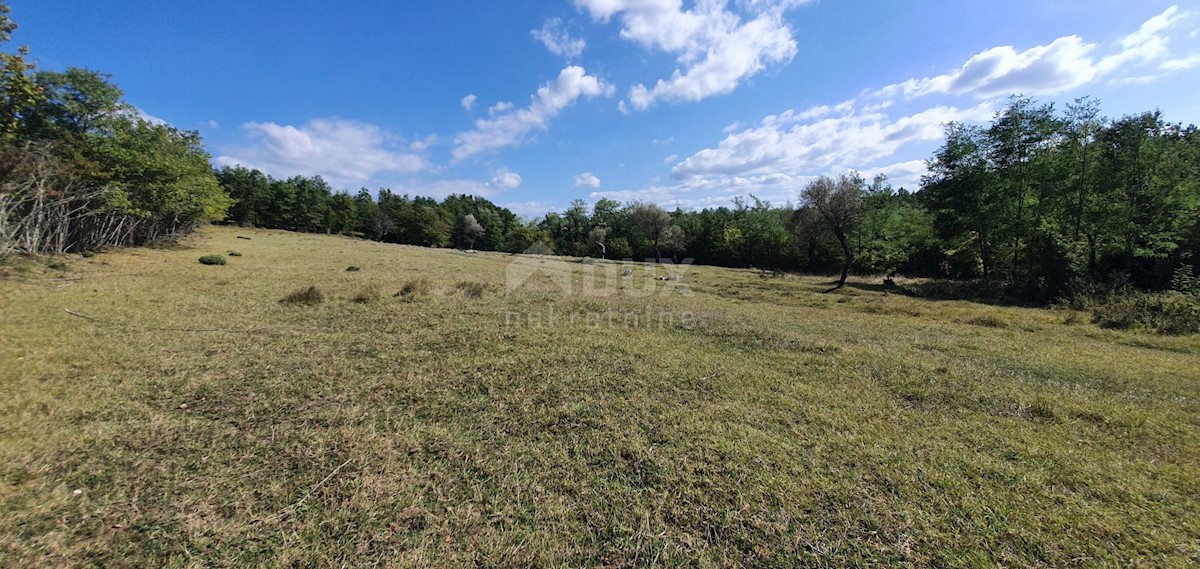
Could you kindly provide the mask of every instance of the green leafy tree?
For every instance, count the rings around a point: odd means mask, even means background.
[[[823,176],[808,184],[801,194],[806,203],[815,209],[840,246],[844,257],[841,274],[835,288],[843,287],[848,277],[850,269],[854,262],[853,250],[850,245],[849,235],[855,225],[859,220],[862,208],[863,180],[856,174],[842,174],[834,178]]]

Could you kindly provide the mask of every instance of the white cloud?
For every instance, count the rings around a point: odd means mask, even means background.
[[[561,19],[557,18],[552,18],[545,21],[541,29],[531,31],[531,35],[545,46],[551,53],[565,57],[569,60],[579,57],[586,46],[585,40],[577,38],[572,38],[565,28]]]
[[[212,130],[216,130],[220,129],[220,123],[215,120],[209,120],[205,121],[201,121],[199,126]]]
[[[495,114],[507,111],[513,108],[514,104],[510,102],[499,102],[494,105],[488,108],[488,112],[489,116],[494,116]]]
[[[585,172],[574,176],[574,187],[600,188],[601,184],[601,180],[596,176],[590,172]]]
[[[414,141],[408,147],[417,152],[423,152],[440,141],[440,137],[437,135],[430,135],[422,139]]]
[[[1086,42],[1078,36],[1061,37],[1048,44],[1019,51],[1012,46],[995,47],[974,55],[959,69],[943,75],[910,80],[888,86],[870,94],[875,97],[887,99],[898,96],[910,98],[933,94],[970,95],[985,98],[1017,93],[1029,95],[1047,95],[1068,91],[1123,70],[1160,60],[1169,55],[1168,38],[1164,33],[1187,15],[1174,6],[1148,20],[1135,32],[1120,39],[1110,49],[1111,53],[1098,59],[1092,58],[1098,49],[1097,44]]]
[[[671,154],[664,159],[664,164],[670,164],[677,161],[680,155],[676,154]]]
[[[1159,67],[1166,71],[1181,71],[1200,66],[1200,54],[1185,57],[1166,60]]]
[[[504,189],[510,189],[518,187],[522,182],[522,177],[517,173],[504,169],[491,179],[490,185],[497,188]]]
[[[520,144],[528,133],[538,130],[548,130],[550,120],[580,97],[612,96],[613,87],[597,77],[588,75],[581,66],[568,66],[562,70],[557,78],[543,85],[531,99],[530,106],[522,109],[499,112],[493,118],[477,120],[473,130],[459,134],[456,139],[457,145],[453,151],[453,158],[458,161],[484,151]]]
[[[669,102],[695,101],[732,92],[740,83],[764,70],[770,64],[785,64],[794,57],[797,47],[790,28],[783,19],[782,12],[806,2],[802,0],[741,0],[736,4],[743,14],[730,10],[725,1],[699,1],[690,9],[683,9],[682,0],[575,0],[576,5],[587,10],[594,20],[605,22],[619,15],[621,23],[621,37],[647,48],[677,55],[678,67],[669,79],[659,80],[651,87],[640,84],[632,86],[628,101],[634,109],[643,110],[661,100]]]
[[[163,126],[170,126],[170,124],[165,120],[150,114],[138,107],[134,107],[134,114],[139,118],[154,125]]]
[[[902,188],[912,191],[919,189],[921,177],[927,173],[927,165],[925,160],[911,160],[880,167],[866,169],[861,172],[864,178],[869,181],[879,174],[885,175],[892,186],[897,189]]]
[[[728,179],[777,174],[792,176],[815,175],[846,169],[861,168],[893,154],[904,145],[914,142],[938,140],[943,134],[942,124],[952,121],[981,121],[989,119],[997,109],[995,103],[986,102],[971,108],[964,109],[940,106],[894,120],[881,113],[860,113],[853,110],[815,120],[806,119],[811,113],[795,113],[791,111],[766,117],[760,126],[731,134],[715,147],[699,151],[674,167],[671,174],[678,179],[698,177],[709,179]]]
[[[408,151],[393,149],[399,139],[376,125],[343,119],[315,119],[299,127],[272,123],[249,122],[241,126],[252,142],[226,149],[226,153],[215,160],[218,165],[242,165],[260,170],[275,177],[287,177],[299,174],[309,176],[320,175],[336,187],[351,187],[365,184],[380,173],[413,173],[427,168],[428,164],[423,156]]]
[[[465,110],[470,111],[473,107],[477,99],[477,96],[473,94],[468,94],[462,98],[460,104]]]
[[[556,208],[538,201],[529,201],[525,202],[513,202],[498,204],[508,209],[520,217],[527,218],[533,218],[541,216],[550,211]]]

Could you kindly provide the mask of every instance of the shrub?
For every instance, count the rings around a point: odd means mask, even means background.
[[[476,281],[461,281],[455,286],[458,290],[462,291],[465,297],[471,299],[477,299],[481,298],[488,292],[494,289],[493,285]]]
[[[1200,333],[1200,296],[1173,292],[1155,294],[1143,293],[1130,293],[1111,297],[1095,305],[1093,309],[1093,322],[1105,328],[1122,329],[1143,328],[1153,330],[1166,334],[1183,334]]]
[[[170,235],[151,240],[146,243],[145,246],[152,249],[167,250],[182,250],[186,247],[180,243],[178,235]]]
[[[239,252],[235,251],[228,251],[227,255],[231,257],[239,257],[243,255]]]
[[[1171,289],[1175,291],[1196,295],[1200,295],[1200,274],[1193,274],[1193,267],[1189,265],[1180,265],[1173,274],[1171,282]]]
[[[357,272],[361,270],[360,267],[354,266],[350,266],[345,269],[347,273],[348,272]]]
[[[324,294],[320,289],[315,286],[310,286],[304,289],[299,289],[284,297],[280,302],[286,304],[295,304],[316,305],[324,302],[325,298]]]
[[[997,328],[1007,328],[1008,324],[1006,321],[999,317],[992,315],[981,315],[968,319],[965,323],[978,326]]]
[[[226,261],[225,257],[220,255],[206,255],[199,258],[199,262],[204,265],[225,265]]]
[[[85,258],[90,258],[95,256],[96,254],[94,251],[90,250],[85,250],[80,253],[80,255]]]
[[[60,260],[55,260],[47,264],[48,268],[55,270],[64,271],[68,271],[68,265],[64,262]]]
[[[362,304],[367,304],[379,298],[380,294],[376,287],[371,286],[360,289],[351,299],[352,302]]]
[[[432,284],[427,278],[417,278],[406,282],[403,286],[394,296],[401,297],[407,300],[412,300],[418,297],[428,295],[432,289]]]

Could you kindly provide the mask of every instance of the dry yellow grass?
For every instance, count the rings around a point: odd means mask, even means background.
[[[646,281],[644,267],[423,249],[326,236],[208,227],[179,250],[130,250],[68,260],[67,271],[8,265],[0,285],[0,375],[6,395],[0,402],[0,566],[108,566],[784,566],[1190,566],[1200,561],[1200,339],[1108,331],[1070,319],[1066,311],[1008,308],[884,295],[862,281],[836,294],[819,294],[828,282],[806,278],[759,279],[756,272],[693,266],[680,281]],[[517,291],[508,291],[514,261],[544,269]],[[325,293],[321,305],[294,305],[278,301],[311,285]],[[235,249],[226,266],[200,266],[197,256]],[[604,275],[598,296],[584,287],[595,270]],[[643,294],[677,284],[672,294]]]

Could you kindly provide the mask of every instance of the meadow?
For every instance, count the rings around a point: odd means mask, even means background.
[[[1200,564],[1200,337],[1101,329],[1081,312],[922,299],[888,293],[873,279],[853,279],[845,289],[826,294],[830,280],[709,267],[675,267],[410,247],[331,236],[208,226],[176,247],[5,261],[0,272],[0,567],[374,566],[378,567],[1087,566],[1184,567]],[[196,262],[206,253],[226,256],[224,266]]]

